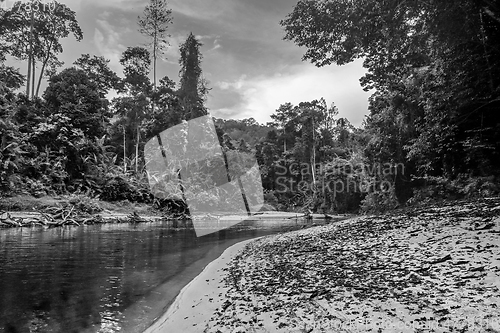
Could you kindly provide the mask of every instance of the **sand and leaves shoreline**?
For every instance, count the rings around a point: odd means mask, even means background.
[[[165,332],[181,328],[186,332],[439,332],[500,332],[500,198],[486,198],[473,201],[457,201],[424,206],[383,216],[362,216],[328,225],[265,237],[231,247],[183,290],[176,301],[176,311],[168,313],[146,332]]]

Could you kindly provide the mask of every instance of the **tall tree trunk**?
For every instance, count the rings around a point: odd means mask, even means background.
[[[31,68],[32,64],[33,50],[33,36],[34,16],[34,12],[32,9],[31,13],[30,24],[29,49],[28,52],[28,67],[27,74],[26,91],[26,95],[29,100],[30,97],[30,93],[31,73],[32,69]]]
[[[35,96],[38,97],[43,74],[45,70],[46,63],[45,61],[42,65],[42,68],[41,68],[38,80]]]
[[[41,70],[40,72],[36,90],[36,95],[38,98],[39,92],[39,91],[43,75],[45,69],[50,57],[50,51],[52,47],[52,43],[51,41],[47,50],[47,54],[42,64]]]
[[[314,117],[312,117],[312,147],[311,164],[313,185],[317,184],[316,183],[315,170],[315,163],[316,159],[315,154],[315,128]],[[316,192],[315,189],[312,191]]]
[[[156,79],[156,67],[157,55],[156,56],[157,49],[157,33],[155,29],[155,31],[153,43],[153,78],[154,76],[153,89],[152,108],[152,113],[154,113],[155,107]]]
[[[31,81],[32,79],[31,86],[31,97],[33,100],[35,90],[35,86],[36,68],[36,61],[34,56],[32,56],[32,70]]]
[[[137,125],[137,132],[136,136],[137,138],[136,143],[135,160],[135,171],[137,175],[138,169],[138,159],[139,151],[140,133],[140,127],[141,126]]]
[[[124,168],[124,172],[125,174],[127,170],[126,153],[126,130],[124,125],[122,126],[123,130],[123,160]]]
[[[28,67],[27,71],[26,88],[26,95],[29,100],[30,95],[30,91],[31,73],[31,63],[32,65],[31,56],[31,52],[28,56]]]
[[[157,52],[157,33],[155,29],[153,44],[153,69],[154,83],[153,81],[154,87],[154,91],[156,91],[156,70]]]
[[[153,61],[153,69],[154,75],[153,73],[154,79],[154,91],[156,91],[156,59],[157,61],[156,56],[155,54],[153,57],[154,58]]]
[[[156,57],[155,50],[154,53],[153,58],[154,70],[153,68],[154,76],[154,93],[156,93],[156,59],[157,61]],[[154,113],[155,107],[155,98],[152,98],[152,110]],[[157,95],[152,95],[155,96]],[[156,49],[156,46],[155,47]]]

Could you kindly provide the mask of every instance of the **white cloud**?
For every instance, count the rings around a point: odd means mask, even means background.
[[[169,47],[168,45],[165,51],[166,60],[165,58],[164,60],[165,62],[173,64],[178,64],[178,60],[180,57],[180,53],[179,49],[181,44],[184,43],[188,35],[187,33],[185,34],[179,34],[173,35],[169,38],[167,39],[169,43]]]
[[[228,15],[232,12],[237,4],[236,1],[218,0],[170,0],[169,3],[170,8],[175,12],[177,12],[189,17],[204,20],[213,20],[219,17]]]
[[[359,84],[359,79],[365,72],[361,65],[361,61],[356,62],[342,67],[336,66],[318,68],[308,63],[304,63],[289,68],[292,72],[276,74],[272,76],[261,76],[250,78],[243,76],[232,82],[221,81],[215,85],[221,89],[237,91],[241,96],[242,104],[233,108],[224,108],[212,110],[215,115],[223,115],[230,114],[242,118],[253,117],[263,123],[270,121],[270,115],[282,104],[288,102],[296,105],[301,102],[324,98],[328,104],[334,103],[339,109],[339,117],[347,117],[353,125],[360,126],[367,111],[367,100],[370,94],[363,91]]]
[[[96,21],[96,26],[94,30],[94,42],[100,54],[101,55],[110,60],[110,68],[117,72],[121,72],[121,66],[119,62],[120,57],[122,52],[126,49],[125,46],[120,43],[121,35],[122,34],[117,31],[119,28],[112,26],[106,18],[109,17],[109,13],[105,12]],[[120,28],[122,31],[124,30]]]
[[[222,47],[220,44],[218,39],[215,39],[213,43],[212,49],[211,47],[207,52],[210,52],[218,49]]]
[[[206,40],[210,40],[219,38],[221,36],[215,35],[195,35],[195,38],[201,41]]]
[[[140,8],[144,8],[147,5],[148,1],[140,0],[108,0],[104,1],[100,0],[84,0],[85,4],[88,5],[92,4],[92,5],[100,7],[116,8],[122,10],[129,11],[131,10],[136,11]],[[64,0],[67,1],[82,1],[80,0]]]
[[[244,84],[246,85],[249,83],[246,81],[247,75],[243,74],[240,78],[233,82],[229,82],[225,81],[216,82],[215,85],[219,87],[220,89],[225,90],[232,89],[237,90],[241,90]]]
[[[209,50],[204,51],[204,53],[207,53],[213,51],[222,47],[220,44],[220,37],[221,36],[213,34],[215,35],[195,35],[195,38],[203,44],[209,46]]]
[[[82,0],[59,0],[60,3],[64,4],[70,8],[74,11],[77,12],[80,10],[81,6]]]

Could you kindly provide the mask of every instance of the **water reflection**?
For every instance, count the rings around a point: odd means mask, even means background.
[[[23,228],[0,230],[0,332],[140,332],[148,326],[155,317],[159,315],[185,284],[201,271],[204,266],[219,255],[227,247],[241,240],[301,226],[293,220],[285,221],[273,221],[245,222],[233,228],[197,238],[191,225],[180,222],[176,228],[168,221],[138,224],[114,224],[46,229],[36,228]]]

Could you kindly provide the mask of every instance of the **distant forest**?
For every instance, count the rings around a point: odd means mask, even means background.
[[[367,73],[359,82],[366,91],[375,90],[369,101],[369,113],[360,129],[339,117],[336,104],[327,105],[323,99],[292,104],[285,101],[272,112],[272,122],[260,125],[253,119],[236,120],[214,119],[220,144],[225,153],[231,150],[254,154],[258,160],[267,204],[281,210],[324,212],[378,212],[428,200],[498,195],[500,191],[500,5],[488,0],[376,1],[300,0],[280,23],[284,30],[284,38],[304,48],[304,59],[320,67],[332,64],[343,65],[362,57]],[[173,16],[165,0],[151,0],[138,20],[138,28],[148,43],[147,47],[131,45],[121,55],[122,74],[110,70],[109,60],[97,55],[83,54],[69,67],[63,68],[58,56],[63,52],[61,40],[67,38],[83,39],[83,34],[73,11],[63,3],[32,1],[17,2],[10,8],[0,8],[0,195],[30,194],[34,196],[76,194],[104,200],[128,200],[162,205],[149,190],[143,150],[146,142],[167,128],[210,113],[205,104],[209,86],[203,78],[201,44],[191,32],[180,47],[179,82],[168,77],[156,78],[157,59],[161,59]],[[10,65],[10,60],[21,61],[24,71]],[[42,80],[48,80],[47,89],[40,91]],[[117,97],[108,99],[109,91],[116,92]]]

